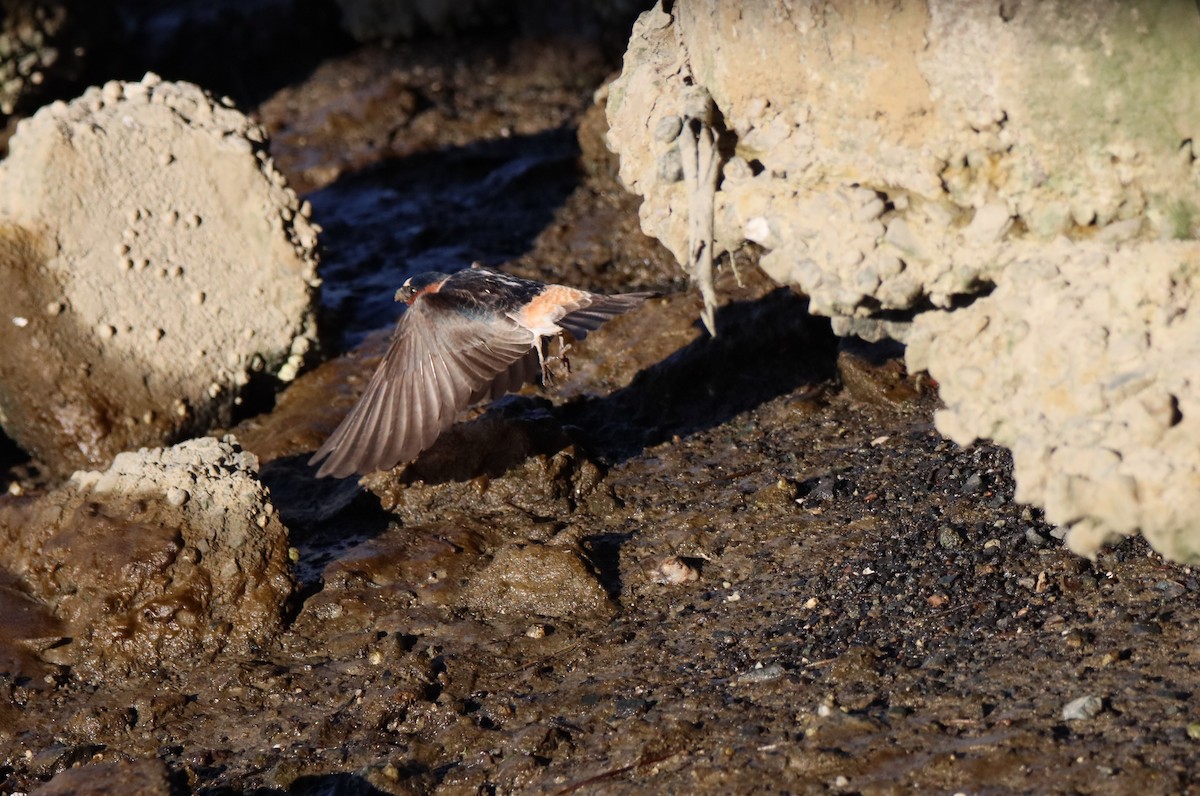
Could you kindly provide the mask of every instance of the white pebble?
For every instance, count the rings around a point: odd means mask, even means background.
[[[663,585],[677,585],[698,580],[699,574],[697,569],[678,556],[670,556],[659,563],[652,573],[652,579],[657,583]]]
[[[165,497],[168,504],[178,507],[183,505],[191,497],[187,490],[177,487],[170,487],[166,492]]]

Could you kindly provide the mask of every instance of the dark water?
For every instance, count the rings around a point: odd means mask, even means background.
[[[322,302],[328,314],[323,327],[334,329],[327,343],[335,352],[360,343],[367,333],[394,323],[398,313],[393,294],[408,276],[427,271],[454,272],[477,261],[491,266],[524,253],[579,181],[578,150],[574,130],[558,130],[536,135],[511,137],[395,160],[340,178],[337,182],[310,195],[315,220],[323,227]]]

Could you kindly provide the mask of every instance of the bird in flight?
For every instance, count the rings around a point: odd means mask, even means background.
[[[522,279],[477,266],[450,274],[431,272],[409,278],[394,296],[409,306],[398,322],[387,351],[356,405],[309,461],[310,466],[323,461],[316,475],[342,477],[390,468],[415,458],[449,428],[464,409],[481,400],[498,398],[540,376],[547,383],[547,340],[558,338],[562,356],[564,331],[578,341],[610,319],[636,307],[655,294],[635,293],[607,296],[565,286]]]

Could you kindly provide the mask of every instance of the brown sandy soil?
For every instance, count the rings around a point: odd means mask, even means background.
[[[329,235],[328,267],[347,269],[345,297],[372,284],[366,264],[446,245],[439,224],[485,235],[470,245],[501,255],[513,272],[606,290],[657,288],[667,295],[610,324],[577,348],[559,390],[529,390],[454,430],[409,469],[348,483],[316,482],[303,461],[348,405],[380,349],[381,337],[303,377],[265,414],[234,430],[256,454],[297,553],[299,590],[282,640],[257,654],[197,668],[186,661],[142,679],[89,682],[58,668],[0,677],[0,791],[28,791],[68,768],[77,783],[121,782],[141,793],[498,793],[967,792],[1172,793],[1190,789],[1200,735],[1200,579],[1129,541],[1089,563],[1068,553],[1034,512],[1014,502],[1009,455],[984,443],[965,450],[939,437],[931,422],[937,395],[877,350],[841,346],[798,296],[767,285],[745,253],[744,288],[726,274],[716,340],[698,330],[698,298],[681,287],[669,255],[637,231],[636,202],[619,191],[596,145],[596,114],[583,115],[604,69],[573,46],[526,42],[516,58],[464,48],[448,67],[412,66],[428,55],[398,48],[362,51],[324,63],[309,79],[263,104],[280,165],[298,185],[368,195],[361,216],[339,215],[328,194],[311,197]],[[527,250],[493,226],[465,215],[465,199],[433,209],[415,243],[385,236],[369,210],[436,193],[420,159],[447,147],[487,178],[510,153],[493,142],[581,125],[587,164],[577,173],[570,156],[525,157],[532,174],[507,183],[518,197],[549,193],[557,209],[529,211],[541,233]],[[347,298],[329,323],[345,325],[361,304]],[[33,608],[17,606],[3,624],[35,621]],[[1063,708],[1091,696],[1093,709]]]

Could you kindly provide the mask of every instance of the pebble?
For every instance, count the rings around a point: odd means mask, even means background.
[[[682,558],[677,556],[670,556],[659,563],[652,573],[652,580],[661,585],[677,585],[698,580],[699,575],[697,568],[690,564]]]
[[[681,133],[683,124],[682,119],[676,115],[662,117],[655,126],[654,135],[655,139],[664,143],[669,143],[675,140]]]
[[[738,683],[760,683],[767,682],[778,679],[784,676],[785,671],[781,665],[775,663],[765,666],[759,663],[752,669],[739,675],[736,679]]]
[[[948,525],[944,525],[939,528],[938,537],[938,542],[941,547],[945,549],[957,549],[963,546],[963,540],[961,535]]]
[[[1075,721],[1093,718],[1103,710],[1103,701],[1100,697],[1093,695],[1088,695],[1073,700],[1065,705],[1062,710],[1062,720],[1067,721]]]
[[[1155,590],[1165,599],[1171,600],[1179,597],[1186,593],[1187,589],[1181,584],[1175,581],[1169,580],[1162,580],[1155,584]]]

